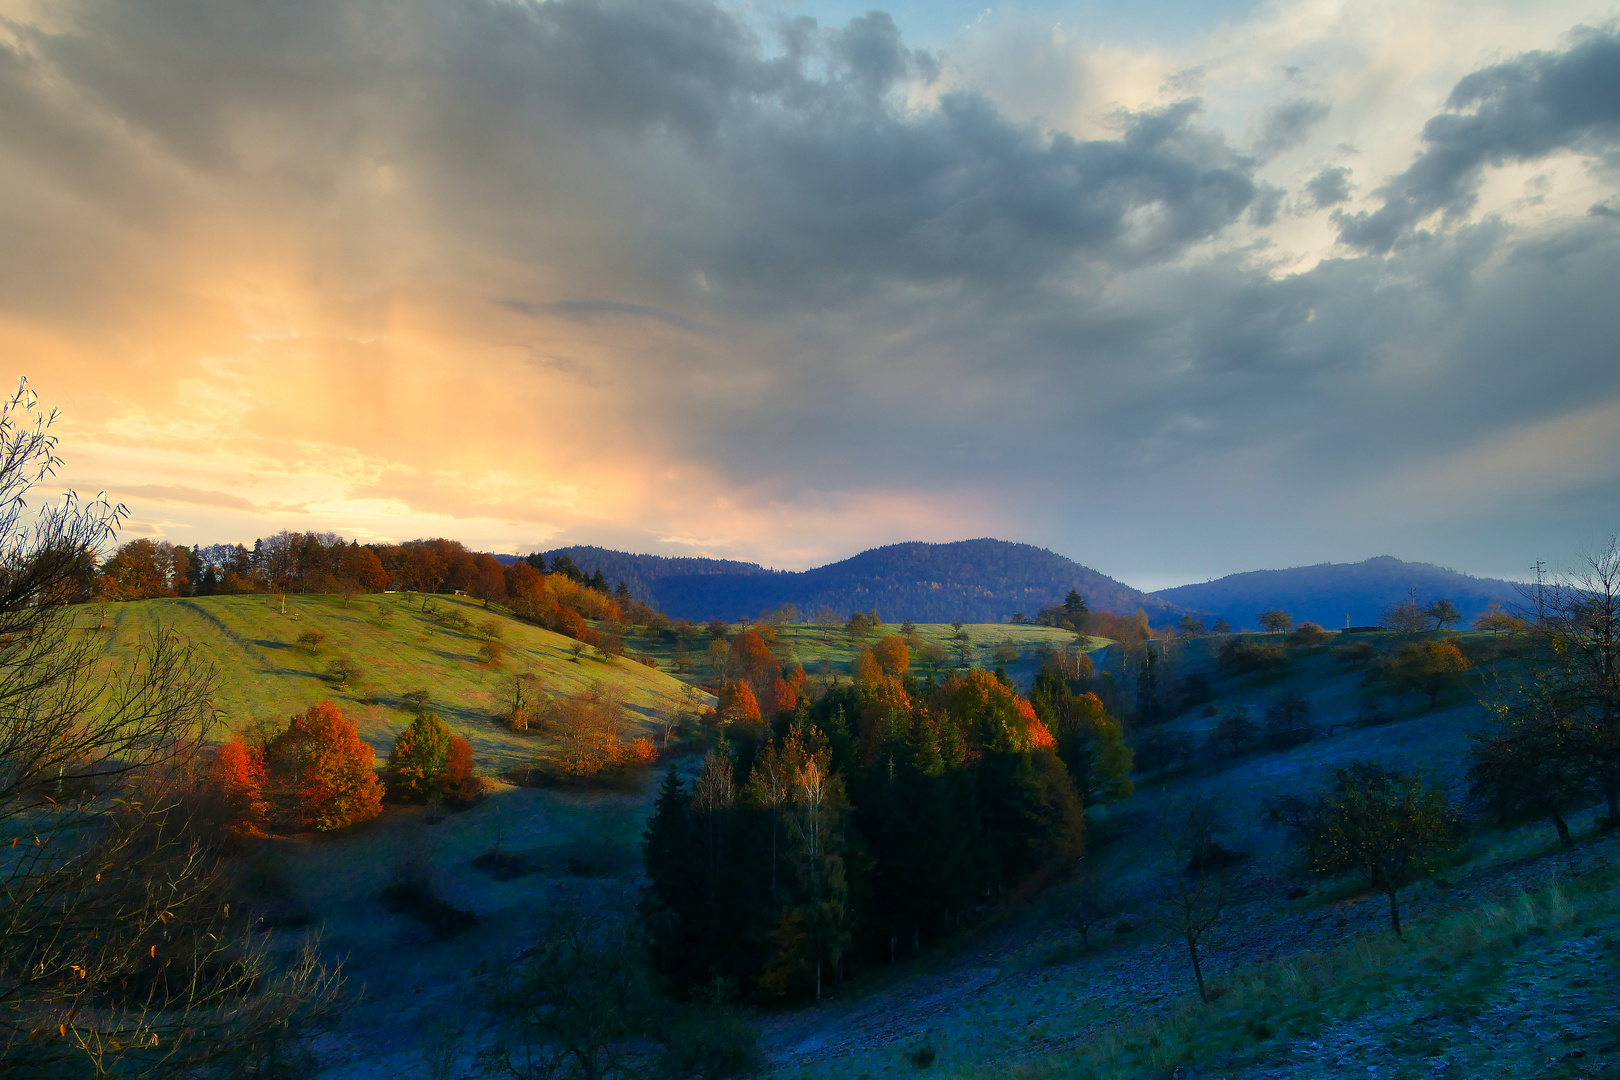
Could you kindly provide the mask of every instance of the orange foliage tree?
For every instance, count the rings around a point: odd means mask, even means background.
[[[762,719],[758,700],[746,681],[738,680],[725,682],[720,692],[717,705],[717,719],[723,723],[758,723]]]
[[[974,746],[1001,751],[1019,751],[1052,747],[1055,741],[1030,704],[990,673],[975,669],[947,684],[947,714]]]
[[[354,722],[329,701],[322,701],[290,719],[288,728],[269,743],[267,757],[272,788],[278,812],[292,827],[324,832],[339,829],[375,817],[381,811],[382,787],[373,770],[375,753],[359,736]]]
[[[249,747],[240,735],[218,748],[207,772],[207,783],[219,799],[223,829],[237,836],[263,836],[269,821],[272,807],[266,793],[267,775],[265,754],[263,747]]]
[[[910,652],[905,640],[899,634],[883,638],[871,648],[872,655],[884,674],[894,677],[904,677],[909,668]]]

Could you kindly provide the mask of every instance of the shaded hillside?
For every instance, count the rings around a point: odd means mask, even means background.
[[[1278,608],[1299,620],[1309,620],[1330,628],[1357,625],[1376,624],[1385,608],[1408,600],[1414,588],[1419,602],[1425,606],[1442,597],[1450,600],[1470,623],[1494,601],[1510,606],[1520,600],[1514,584],[1503,580],[1473,577],[1431,564],[1406,562],[1386,555],[1351,564],[1327,563],[1281,570],[1264,570],[1231,575],[1207,583],[1186,585],[1158,591],[1155,597],[1228,620],[1233,626],[1256,626],[1258,612]]]
[[[696,619],[750,617],[791,602],[807,615],[826,605],[843,614],[876,608],[884,620],[1000,622],[1021,611],[1033,619],[1042,607],[1061,602],[1071,588],[1079,591],[1094,609],[1128,613],[1143,607],[1156,622],[1167,619],[1173,604],[1131,588],[1060,555],[1035,546],[990,539],[941,544],[905,543],[872,549],[844,561],[802,572],[771,571],[749,563],[625,554],[588,547],[563,548],[543,553],[548,562],[563,553],[589,574],[599,567],[612,585],[624,579],[634,593],[673,617]]]

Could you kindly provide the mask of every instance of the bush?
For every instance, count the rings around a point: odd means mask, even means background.
[[[325,633],[315,630],[309,630],[299,635],[296,641],[299,648],[308,655],[313,656],[317,655],[327,638]]]
[[[1315,739],[1316,733],[1309,723],[1310,709],[1309,702],[1299,695],[1290,693],[1268,707],[1265,716],[1264,738],[1267,746],[1274,750],[1285,750]]]
[[[430,931],[434,941],[445,941],[478,924],[479,920],[473,912],[456,907],[436,894],[429,876],[419,859],[409,858],[401,865],[393,881],[382,890],[380,897],[386,909],[393,913],[410,915]]]
[[[1217,664],[1222,673],[1243,674],[1286,667],[1289,661],[1286,654],[1279,646],[1252,642],[1240,637],[1225,641],[1217,651]]]
[[[1287,641],[1290,646],[1310,648],[1318,646],[1331,639],[1333,635],[1318,624],[1310,622],[1302,622],[1289,635]]]
[[[491,639],[485,641],[479,646],[478,653],[481,662],[490,667],[500,667],[505,657],[505,644],[499,640]]]

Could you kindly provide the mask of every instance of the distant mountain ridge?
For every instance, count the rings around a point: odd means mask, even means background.
[[[1376,623],[1388,607],[1408,600],[1415,589],[1417,600],[1425,606],[1442,597],[1450,600],[1469,623],[1494,603],[1511,605],[1522,601],[1515,584],[1504,580],[1475,577],[1428,563],[1405,562],[1392,556],[1380,556],[1356,563],[1326,563],[1280,570],[1262,570],[1231,575],[1206,583],[1185,585],[1157,591],[1153,595],[1167,602],[1225,619],[1235,627],[1256,627],[1258,612],[1273,609],[1285,610],[1297,621],[1314,621],[1329,629]]]
[[[1092,608],[1128,614],[1142,607],[1155,623],[1167,621],[1175,611],[1172,603],[1135,589],[1051,551],[1032,545],[989,539],[943,543],[903,543],[871,549],[846,560],[801,572],[769,570],[753,563],[634,554],[587,546],[565,547],[542,552],[548,564],[565,554],[588,574],[600,568],[611,586],[623,579],[633,594],[676,618],[699,619],[752,617],[791,602],[807,617],[823,605],[844,614],[875,609],[885,621],[949,622],[999,622],[1021,611],[1033,619],[1042,607],[1061,602],[1071,588],[1080,591]]]

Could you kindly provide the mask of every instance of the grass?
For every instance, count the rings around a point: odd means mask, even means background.
[[[425,615],[422,595],[379,593],[350,601],[323,595],[287,596],[285,615],[278,596],[256,595],[147,600],[107,606],[107,631],[80,630],[105,635],[104,663],[126,662],[144,635],[162,626],[202,647],[218,674],[215,704],[227,730],[242,730],[258,720],[281,721],[323,699],[330,699],[356,720],[361,734],[382,756],[414,715],[411,691],[428,690],[426,705],[472,743],[479,768],[487,772],[502,771],[530,760],[542,741],[506,730],[503,723],[508,691],[515,674],[534,674],[534,689],[563,694],[601,683],[611,689],[651,734],[653,717],[686,706],[686,690],[675,678],[629,659],[575,657],[572,640],[460,597],[434,596]],[[506,648],[499,666],[484,662],[479,649],[487,640],[487,624]],[[342,685],[327,675],[337,660],[351,662],[359,672]],[[97,618],[88,609],[75,609],[80,626],[95,627]],[[322,635],[314,647],[298,645],[300,635]]]
[[[1231,1069],[1265,1058],[1278,1041],[1317,1039],[1336,1024],[1396,1006],[1398,1015],[1389,1017],[1384,1045],[1402,1057],[1433,1057],[1448,1047],[1444,1041],[1404,1029],[1417,1018],[1409,1010],[1462,1023],[1483,1011],[1511,973],[1531,957],[1544,954],[1572,935],[1610,932],[1620,920],[1620,874],[1609,871],[1506,900],[1484,903],[1428,926],[1414,927],[1403,941],[1383,933],[1323,954],[1311,954],[1241,972],[1224,985],[1218,1000],[1207,1005],[1192,999],[1151,1021],[1117,1026],[1074,1052],[1027,1068],[1027,1077],[1118,1080],[1147,1075],[1168,1075],[1175,1067],[1197,1063]]]

